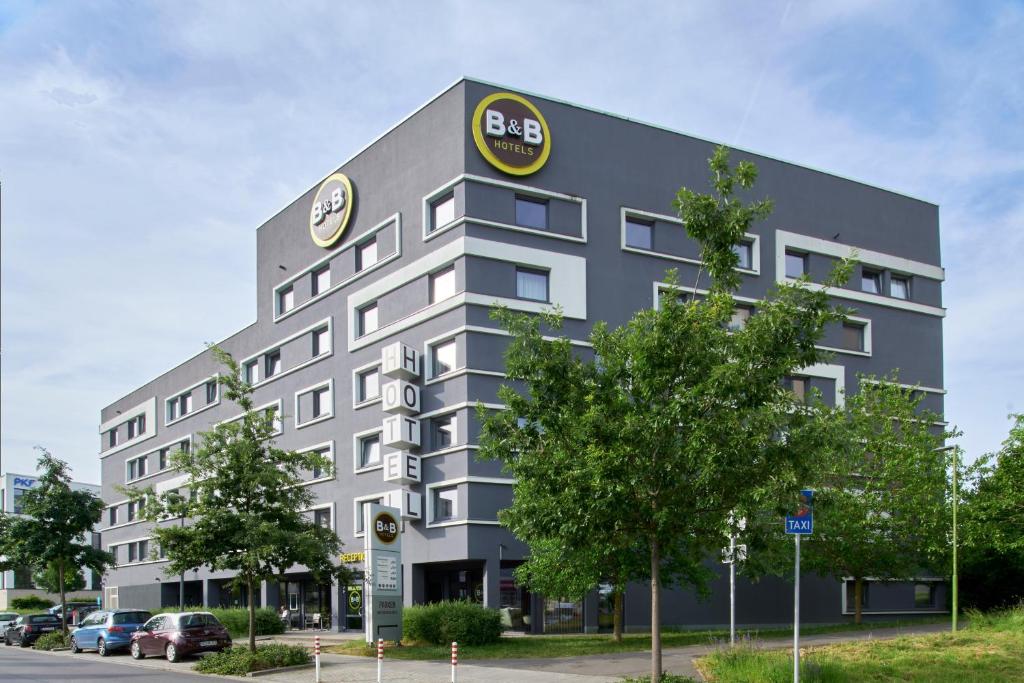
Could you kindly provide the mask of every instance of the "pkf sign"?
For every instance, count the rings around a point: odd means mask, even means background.
[[[477,148],[487,161],[500,170],[511,175],[529,175],[539,170],[547,161],[551,148],[550,131],[546,121],[537,107],[524,97],[510,93],[495,93],[484,98],[477,106],[472,121],[472,132]]]
[[[352,213],[353,193],[351,181],[343,173],[334,173],[323,182],[315,195],[310,212],[309,226],[312,239],[319,246],[327,248],[336,243],[344,233]]]
[[[36,479],[30,479],[22,477],[14,477],[13,482],[13,486],[17,488],[33,488],[36,483]]]

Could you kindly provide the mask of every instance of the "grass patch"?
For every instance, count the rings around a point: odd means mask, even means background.
[[[801,680],[807,683],[880,683],[890,681],[921,683],[997,683],[1024,682],[1024,605],[1017,608],[984,615],[975,613],[970,615],[970,626],[956,633],[940,633],[906,637],[884,641],[864,641],[809,648],[801,654]],[[717,683],[745,683],[751,681],[787,683],[792,680],[792,653],[785,650],[768,650],[747,646],[732,650],[724,648],[699,660],[699,666],[709,681]]]
[[[250,652],[247,646],[235,647],[203,657],[192,668],[201,673],[207,673],[227,675],[243,675],[256,671],[307,664],[310,660],[310,653],[306,647],[298,645],[269,644],[258,646],[255,652]]]
[[[651,650],[650,634],[624,634],[622,643],[616,643],[609,634],[570,635],[504,637],[496,644],[458,647],[460,659],[516,659],[565,657],[643,651]],[[662,648],[684,647],[694,645],[720,644],[728,641],[729,630],[691,631],[678,630],[662,632]],[[418,642],[403,642],[403,647],[388,646],[386,657],[409,660],[445,660],[450,658],[449,644],[434,645]],[[935,622],[943,619],[929,619],[866,623],[858,626],[853,623],[803,627],[800,634],[809,635],[848,631],[873,630]],[[349,641],[342,644],[329,646],[324,650],[331,653],[376,657],[376,647],[360,641]],[[768,629],[757,631],[737,631],[738,637],[757,638],[786,638],[792,636],[792,629]]]

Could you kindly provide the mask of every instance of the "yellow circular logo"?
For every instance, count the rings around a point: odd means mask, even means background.
[[[529,101],[521,96],[511,93],[495,93],[484,98],[477,106],[473,116],[472,129],[474,140],[479,151],[489,163],[506,173],[513,175],[529,175],[539,170],[547,162],[551,146],[550,132],[546,121],[538,109]]]
[[[344,233],[352,213],[353,193],[351,181],[343,173],[334,173],[323,182],[315,195],[309,221],[311,238],[319,247],[329,247],[336,243]]]

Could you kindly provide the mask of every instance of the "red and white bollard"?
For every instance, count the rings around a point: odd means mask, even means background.
[[[315,683],[321,683],[320,662],[320,656],[321,652],[320,647],[320,638],[317,634],[314,638],[315,673]]]
[[[382,672],[384,656],[384,640],[380,637],[377,642],[377,683],[382,683]]]
[[[458,651],[458,645],[456,641],[451,642],[451,683],[456,683],[457,679]]]

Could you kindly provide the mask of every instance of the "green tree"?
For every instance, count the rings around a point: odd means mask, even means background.
[[[802,565],[813,572],[838,578],[853,578],[855,623],[861,623],[864,580],[869,576],[884,579],[910,579],[925,569],[942,567],[948,554],[949,509],[946,494],[946,455],[942,446],[957,433],[940,427],[941,416],[921,408],[919,391],[900,385],[894,373],[881,379],[861,375],[858,393],[845,395],[845,404],[830,408],[817,404],[820,420],[813,426],[824,430],[823,447],[817,451],[807,485],[815,490],[815,531],[802,545]]]
[[[652,682],[661,679],[660,595],[662,585],[683,584],[706,590],[709,574],[702,561],[717,551],[731,511],[742,509],[756,494],[757,485],[780,475],[794,481],[792,464],[802,457],[798,442],[777,439],[781,428],[793,430],[807,418],[781,384],[784,377],[822,359],[815,345],[826,324],[843,319],[843,312],[832,307],[826,294],[799,283],[777,285],[742,329],[728,329],[734,309],[732,294],[739,282],[735,248],[754,221],[768,215],[770,202],[741,203],[733,191],[752,187],[757,175],[753,164],[742,162],[732,171],[725,148],[717,149],[711,161],[713,195],[681,189],[675,203],[689,235],[698,241],[711,284],[708,293],[683,300],[675,295],[679,282],[671,275],[659,307],[638,312],[627,324],[614,330],[599,322],[590,333],[593,355],[577,353],[568,339],[546,337],[541,324],[557,332],[562,322],[557,313],[532,317],[499,309],[491,313],[513,337],[506,353],[506,375],[513,383],[498,390],[506,409],[492,413],[477,407],[482,424],[480,456],[499,459],[515,479],[513,505],[501,514],[501,521],[548,565],[552,549],[572,549],[574,559],[590,555],[589,568],[609,557],[640,555],[645,561],[624,563],[622,581],[649,578],[651,586]],[[537,585],[542,566],[530,559],[523,574]],[[843,262],[828,283],[845,281],[851,266]],[[572,589],[571,572],[561,572]]]
[[[151,490],[126,489],[133,498],[146,498],[145,515],[154,525],[152,534],[169,559],[167,575],[175,575],[204,566],[213,571],[229,570],[236,573],[235,586],[247,590],[249,618],[249,649],[255,652],[255,591],[262,581],[277,577],[295,565],[304,565],[317,580],[348,581],[349,569],[334,564],[342,543],[330,528],[317,526],[304,513],[316,500],[308,487],[300,486],[304,472],[317,468],[329,472],[331,464],[322,454],[282,450],[274,445],[276,412],[255,410],[251,386],[240,378],[239,366],[229,354],[215,345],[210,350],[227,370],[219,376],[225,398],[237,404],[244,412],[239,419],[215,425],[211,431],[202,432],[199,448],[171,453],[171,464],[187,477],[188,496],[174,490],[158,495]],[[169,518],[190,520],[184,524],[160,525]]]
[[[999,452],[984,456],[971,468],[961,509],[964,552],[960,555],[962,568],[961,575],[966,604],[985,609],[1010,605],[1024,598],[1024,530],[1024,413],[1009,416],[1015,421]]]
[[[45,448],[37,447],[41,454],[38,460],[39,485],[25,493],[21,500],[24,517],[0,514],[0,570],[28,567],[38,573],[51,570],[56,572],[61,604],[65,604],[69,573],[78,573],[83,566],[101,574],[115,561],[109,553],[91,546],[91,533],[102,517],[103,501],[89,491],[72,490],[68,464],[51,455]],[[67,611],[61,609],[62,629],[67,630]]]
[[[74,592],[84,590],[86,586],[85,578],[80,570],[70,570],[64,573],[62,588],[59,566],[51,564],[42,571],[38,571],[32,575],[33,583],[49,593],[61,593],[62,589],[66,592]]]

